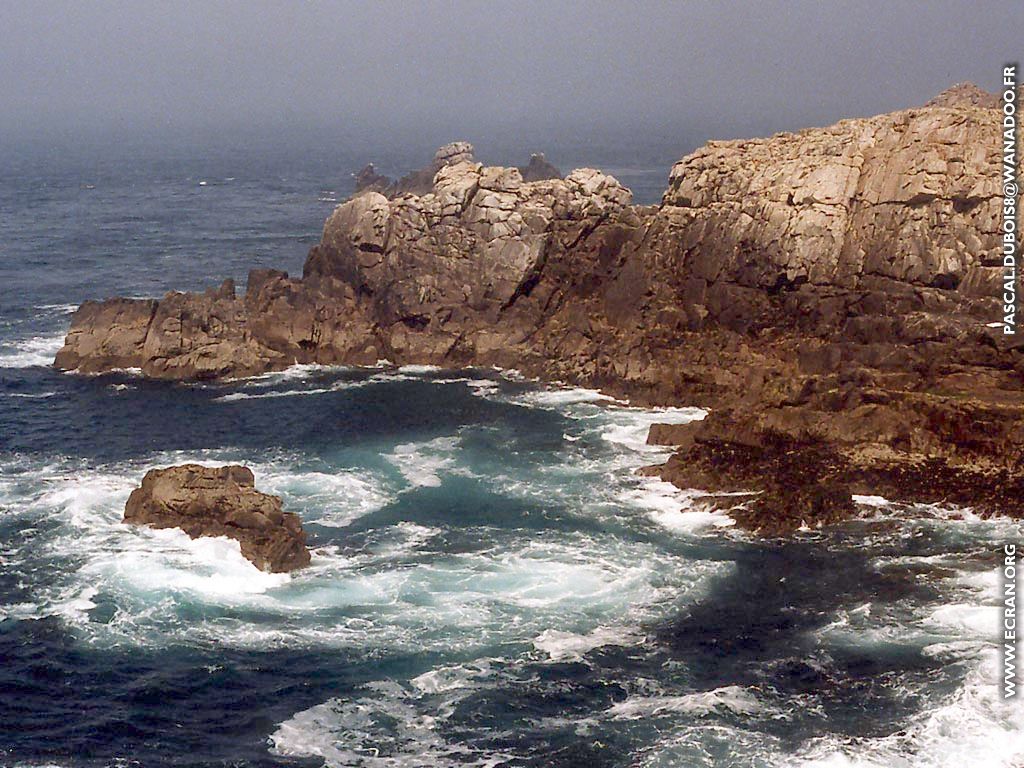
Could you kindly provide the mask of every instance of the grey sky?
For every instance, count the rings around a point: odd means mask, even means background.
[[[667,137],[675,132],[726,137],[800,127],[922,103],[944,87],[966,78],[993,89],[1003,61],[1020,57],[1024,30],[1024,2],[743,2],[691,3],[632,2],[370,3],[334,2],[48,2],[0,0],[0,131],[15,138],[57,127],[67,130],[171,130],[348,126],[395,136],[414,130],[522,131],[533,134],[579,126],[610,131],[639,130]]]

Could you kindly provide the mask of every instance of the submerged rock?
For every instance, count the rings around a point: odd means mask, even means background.
[[[236,465],[208,467],[194,463],[147,471],[140,486],[131,493],[125,507],[124,522],[158,528],[179,528],[192,538],[225,536],[239,541],[242,554],[261,570],[273,572],[286,572],[309,565],[310,560],[300,519],[296,514],[283,512],[280,498],[255,490],[253,473],[247,467]]]

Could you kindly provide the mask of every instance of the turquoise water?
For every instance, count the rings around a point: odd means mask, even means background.
[[[201,287],[256,264],[297,269],[333,202],[328,171],[262,155],[192,169],[187,158],[106,162],[94,173],[33,169],[4,181],[0,301],[0,764],[24,766],[907,766],[1017,766],[1024,755],[1022,710],[999,703],[994,653],[998,612],[996,569],[1003,540],[1021,538],[1018,523],[980,520],[965,510],[895,505],[868,496],[859,500],[866,519],[827,531],[804,531],[786,542],[751,539],[692,493],[634,473],[668,454],[644,443],[649,423],[702,418],[699,409],[637,410],[592,391],[541,385],[507,371],[380,367],[367,369],[301,367],[243,382],[199,386],[149,382],[128,374],[94,377],[59,374],[48,367],[75,303],[90,296],[158,294],[169,287]],[[277,494],[304,519],[313,551],[312,567],[289,575],[262,574],[242,558],[235,543],[121,525],[125,498],[147,469],[185,461],[247,463],[260,489]]]

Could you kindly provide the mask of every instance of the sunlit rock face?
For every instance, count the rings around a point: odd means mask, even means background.
[[[996,152],[999,128],[990,108],[946,102],[939,106],[911,110],[763,139],[711,143],[674,165],[663,201],[667,214],[677,217],[706,266],[705,275],[713,279],[723,271],[752,286],[770,286],[782,278],[854,288],[869,278],[885,278],[918,285],[948,287],[972,271],[993,267],[998,245],[1000,179]]]
[[[158,528],[179,528],[192,538],[209,537],[227,537],[238,541],[241,553],[262,571],[285,572],[308,565],[310,560],[300,519],[296,514],[282,511],[281,498],[256,491],[253,473],[247,467],[235,465],[210,467],[194,463],[147,471],[139,488],[133,491],[126,502],[124,522]]]

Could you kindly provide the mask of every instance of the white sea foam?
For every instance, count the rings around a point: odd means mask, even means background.
[[[493,675],[492,659],[484,658],[470,663],[450,665],[439,667],[410,679],[410,684],[417,690],[425,694],[435,694],[478,687],[484,681]]]
[[[7,343],[4,349],[0,349],[0,368],[50,367],[57,353],[63,345],[66,334],[62,332],[54,335],[33,337]]]
[[[332,699],[296,714],[281,724],[271,736],[272,753],[283,756],[319,757],[330,767],[353,766],[400,768],[442,768],[446,766],[474,766],[489,768],[507,763],[512,756],[493,753],[486,754],[460,744],[447,742],[437,729],[449,715],[451,710],[431,702],[425,706],[418,699],[419,693],[410,691],[393,682],[377,682],[366,686],[362,694],[344,699]]]
[[[410,380],[411,376],[393,373],[378,373],[366,378],[335,381],[328,386],[274,390],[267,392],[238,391],[215,397],[214,402],[231,402],[286,397],[317,395],[356,389],[364,387]],[[245,389],[274,386],[290,382],[303,382],[310,375],[309,366],[294,366],[285,371],[291,371],[295,368],[302,369],[295,374],[274,379],[267,379],[251,385],[245,384]],[[316,370],[322,370],[321,366]]]
[[[657,423],[682,424],[703,419],[708,414],[705,410],[698,408],[666,408],[646,409],[624,408],[609,408],[608,418],[614,422],[602,432],[601,437],[608,442],[626,447],[634,451],[649,453],[671,453],[671,447],[647,445],[647,438],[651,426]]]
[[[288,500],[288,509],[300,513],[305,522],[331,527],[344,527],[360,517],[380,509],[392,500],[393,495],[385,486],[384,482],[369,472],[360,473],[350,470],[342,470],[332,473],[316,471],[296,472],[290,469],[271,466],[261,470],[259,484],[266,492],[281,495]]]
[[[967,765],[988,768],[1017,768],[1024,757],[1024,710],[1015,701],[1008,704],[1000,700],[997,684],[998,664],[995,651],[990,651],[977,660],[962,686],[938,705],[914,717],[910,725],[889,736],[871,739],[840,739],[829,737],[817,740],[795,757],[779,757],[770,764],[792,768],[960,768]]]
[[[587,633],[576,633],[557,630],[546,630],[533,640],[534,647],[547,654],[552,661],[581,661],[588,652],[597,648],[608,646],[624,646],[633,645],[643,641],[645,637],[630,627],[599,627]]]
[[[129,584],[133,592],[160,596],[169,593],[188,593],[204,602],[224,604],[251,603],[251,596],[260,595],[289,582],[290,575],[264,573],[243,557],[237,541],[221,537],[208,537],[192,539],[178,529],[154,530],[140,526],[130,532],[142,540],[123,549],[93,558],[79,573],[85,578],[94,577],[99,583],[110,582]]]
[[[314,389],[292,390],[276,391],[261,393],[253,393],[237,392],[224,395],[214,399],[217,402],[233,402],[247,400],[263,399],[283,397],[304,396],[328,393],[333,390],[330,388],[312,388]]]
[[[1000,607],[994,605],[958,604],[945,604],[933,611],[925,622],[937,628],[956,631],[958,635],[979,638],[991,637],[993,633],[993,628],[997,627],[1000,613]]]
[[[706,715],[725,712],[738,715],[751,715],[763,710],[764,706],[751,692],[739,686],[727,686],[709,691],[673,696],[664,695],[646,696],[631,696],[613,705],[606,713],[613,719],[642,719],[680,714],[689,715]]]
[[[412,487],[439,487],[442,483],[442,474],[454,467],[455,463],[454,453],[459,447],[460,439],[456,436],[436,438],[422,443],[406,443],[398,445],[387,457]]]
[[[642,478],[638,484],[619,492],[621,503],[636,507],[646,512],[655,523],[673,532],[690,534],[697,533],[713,528],[727,528],[735,525],[735,521],[722,510],[703,500],[708,495],[700,491],[680,489],[670,483],[652,478]]]
[[[22,617],[58,616],[89,642],[164,646],[167,642],[217,642],[226,646],[269,647],[316,645],[443,650],[457,637],[464,648],[540,637],[545,631],[570,633],[596,642],[612,618],[631,624],[665,604],[697,598],[704,583],[729,564],[683,560],[648,545],[609,538],[551,533],[525,542],[515,533],[504,534],[485,550],[434,555],[431,542],[443,531],[410,521],[381,529],[363,548],[348,553],[335,546],[314,548],[312,566],[289,575],[262,573],[241,556],[237,541],[211,538],[191,539],[179,531],[122,525],[124,501],[147,468],[189,461],[210,465],[245,459],[226,452],[195,455],[176,452],[152,457],[146,463],[99,471],[67,465],[5,467],[0,502],[18,499],[16,514],[44,518],[59,527],[31,546],[32,556],[59,560],[58,579],[39,586],[31,602],[7,609]],[[251,462],[260,488],[281,493],[288,509],[300,509],[307,520],[340,525],[387,502],[394,492],[373,476],[290,470],[281,458],[271,463]],[[113,616],[94,622],[91,609],[99,604],[117,606]],[[26,556],[18,549],[3,553],[7,563]],[[203,605],[202,618],[195,616],[195,605]],[[455,445],[450,440],[440,446],[445,452]]]
[[[37,310],[42,310],[42,315],[47,316],[72,314],[78,309],[79,305],[75,304],[43,304],[35,306]]]
[[[414,375],[419,375],[432,374],[442,370],[439,366],[431,365],[419,365],[412,364],[401,366],[397,369],[400,373]]]
[[[320,374],[351,371],[355,369],[350,366],[338,365],[327,365],[315,363],[304,364],[296,363],[279,371],[268,372],[242,380],[242,384],[247,388],[256,388],[276,385],[282,382],[301,381]]]
[[[508,401],[520,405],[551,409],[559,409],[565,406],[583,403],[616,402],[614,398],[597,390],[585,388],[560,388],[556,389],[537,389],[508,397]]]
[[[883,497],[875,495],[853,495],[852,500],[857,504],[879,508],[888,506],[891,502]]]
[[[192,540],[178,532],[130,528],[120,523],[125,498],[147,467],[191,460],[212,464],[239,460],[254,468],[259,488],[278,494],[308,522],[341,527],[394,501],[404,488],[436,487],[451,473],[464,472],[469,442],[450,435],[400,444],[384,456],[395,470],[372,463],[373,471],[304,466],[302,457],[220,452],[162,454],[137,463],[86,469],[67,462],[35,467],[23,456],[14,470],[0,472],[0,501],[12,514],[53,524],[32,545],[2,553],[4,566],[31,553],[60,561],[53,583],[40,583],[29,602],[4,609],[20,617],[56,616],[86,642],[149,645],[195,643],[260,648],[316,646],[373,648],[387,652],[490,653],[495,645],[525,649],[518,659],[440,665],[401,684],[381,684],[300,712],[279,725],[272,739],[278,754],[322,756],[330,765],[404,765],[493,764],[502,760],[447,743],[437,726],[455,700],[482,686],[494,685],[495,667],[546,657],[552,661],[583,661],[597,648],[644,642],[639,628],[700,597],[733,564],[675,554],[661,536],[638,540],[600,532],[506,531],[484,527],[459,532],[482,545],[469,551],[443,551],[444,526],[408,521],[376,528],[314,548],[312,566],[289,576],[260,573],[241,557],[237,543],[223,539]],[[965,728],[984,763],[960,757],[960,764],[1012,765],[1021,749],[997,746],[1019,737],[1022,724],[1000,711],[992,678],[970,678],[960,691],[915,719],[905,737],[855,741],[821,740],[796,756],[784,754],[771,737],[722,726],[711,717],[754,718],[768,707],[750,691],[736,686],[688,693],[631,688],[631,695],[599,715],[595,727],[661,718],[667,732],[678,721],[702,717],[700,729],[668,732],[662,749],[637,754],[636,765],[709,765],[685,750],[720,737],[737,755],[752,750],[774,765],[866,765],[954,766],[928,739],[949,743]],[[531,407],[549,407],[575,420],[554,461],[494,480],[495,489],[548,499],[589,520],[642,518],[678,534],[700,536],[732,520],[702,507],[701,494],[628,473],[668,448],[645,445],[650,423],[700,418],[697,408],[648,413],[576,395],[562,402],[539,397]],[[926,656],[976,664],[994,625],[993,607],[984,603],[992,575],[975,570],[941,580],[948,603],[888,606],[879,600],[838,613],[817,639],[899,640],[920,646]],[[962,513],[945,518],[931,514],[922,524],[973,541],[1018,530],[1005,521],[982,521]],[[957,556],[925,555],[946,568],[965,565]],[[476,380],[489,397],[502,387],[491,380]],[[911,563],[894,560],[878,566],[900,568]],[[996,746],[973,737],[979,728]],[[256,385],[243,394],[264,395]],[[381,725],[392,717],[400,726]]]
[[[493,380],[480,378],[478,379],[470,379],[466,381],[466,386],[472,390],[472,394],[481,397],[492,397],[500,391],[500,384]]]

